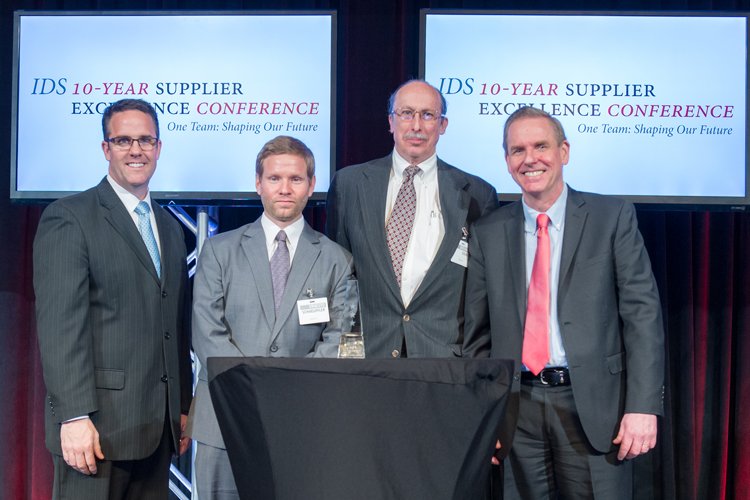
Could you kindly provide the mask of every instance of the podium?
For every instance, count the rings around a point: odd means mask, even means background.
[[[484,500],[490,472],[490,461],[505,406],[512,375],[513,361],[490,359],[396,359],[222,358],[208,358],[209,388],[241,499],[252,500]]]

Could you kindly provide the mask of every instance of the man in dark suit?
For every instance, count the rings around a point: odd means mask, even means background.
[[[193,310],[193,338],[195,351],[202,363],[191,421],[191,437],[199,443],[195,463],[197,491],[201,500],[239,498],[225,447],[211,400],[207,380],[207,358],[218,356],[312,357],[336,357],[339,339],[346,322],[347,307],[357,309],[350,253],[311,228],[301,215],[315,186],[313,153],[300,140],[286,136],[279,136],[265,144],[256,158],[256,187],[265,211],[255,222],[209,239],[202,250],[195,278]],[[316,307],[319,312],[313,316],[308,312]]]
[[[145,101],[128,99],[114,103],[102,114],[103,152],[109,163],[108,174],[96,187],[52,203],[42,214],[34,243],[34,282],[38,336],[46,388],[46,443],[53,456],[55,478],[53,498],[100,499],[105,498],[168,499],[168,475],[171,453],[186,450],[189,440],[181,438],[191,395],[188,331],[183,331],[184,293],[186,286],[186,256],[182,230],[170,215],[150,199],[148,186],[161,151],[157,116],[153,108]]]
[[[664,365],[663,331],[659,296],[632,205],[616,198],[575,191],[563,182],[563,167],[568,161],[570,147],[559,121],[537,108],[523,107],[510,116],[505,125],[503,146],[509,173],[522,190],[522,200],[508,205],[477,221],[472,233],[467,284],[465,354],[513,359],[517,366],[507,413],[500,432],[500,458],[505,457],[505,498],[548,499],[560,498],[632,498],[632,466],[630,460],[654,448],[657,435],[657,416],[662,413]]]
[[[401,85],[390,97],[388,109],[388,119],[395,146],[393,152],[386,157],[342,169],[335,176],[328,194],[327,209],[327,229],[329,236],[352,252],[360,288],[362,327],[367,357],[446,357],[461,356],[463,329],[463,307],[468,229],[472,222],[498,205],[496,191],[482,179],[468,174],[440,160],[436,154],[437,142],[448,126],[445,99],[437,89],[423,81],[410,81]]]

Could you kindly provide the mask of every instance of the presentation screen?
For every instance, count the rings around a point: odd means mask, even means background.
[[[155,198],[183,203],[255,203],[259,198],[255,190],[255,157],[264,143],[280,134],[300,138],[314,153],[316,165],[315,199],[324,199],[335,164],[335,62],[336,16],[330,11],[270,13],[152,12],[16,12],[14,17],[13,110],[11,165],[11,199],[47,200],[82,191],[98,183],[108,170],[101,146],[101,116],[106,106],[122,98],[138,98],[150,102],[157,110],[163,144],[156,172],[149,185]]]
[[[544,109],[562,122],[570,145],[570,161],[564,168],[565,181],[575,189],[621,196],[638,203],[734,205],[739,209],[748,204],[747,75],[747,15],[707,15],[664,13],[526,13],[423,10],[421,16],[420,74],[444,93],[448,103],[448,128],[437,146],[441,159],[482,177],[495,186],[503,199],[516,199],[520,190],[507,172],[502,145],[503,127],[508,116],[523,105]]]

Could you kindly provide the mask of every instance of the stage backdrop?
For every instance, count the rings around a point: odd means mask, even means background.
[[[8,200],[12,37],[12,11],[18,9],[54,10],[58,9],[87,10],[206,9],[236,10],[245,9],[336,9],[338,13],[338,109],[337,155],[339,167],[385,155],[392,146],[385,115],[387,95],[403,80],[417,76],[419,8],[522,9],[559,9],[557,1],[351,0],[216,0],[208,4],[202,0],[101,0],[4,0],[0,5],[0,133],[0,230],[3,235],[0,259],[0,497],[10,499],[48,499],[51,491],[51,461],[43,443],[42,412],[44,392],[34,327],[31,255],[31,245],[41,209],[35,206],[11,205]],[[661,422],[658,447],[637,463],[637,498],[692,500],[750,498],[750,341],[750,214],[744,213],[639,209],[638,216],[661,292],[666,325],[668,364],[665,418]],[[750,10],[750,0],[663,0],[659,1],[579,0],[565,4],[570,10]],[[259,215],[257,209],[220,209],[221,231],[236,227]],[[84,138],[59,151],[60,156],[76,155],[77,148],[99,148],[99,137]],[[114,57],[129,44],[126,36],[114,34],[100,43],[111,46]],[[307,210],[306,216],[321,230],[326,217],[323,208]],[[539,55],[539,64],[567,57],[552,47]],[[36,137],[39,147],[45,147],[45,136]],[[106,171],[105,162],[89,167]],[[255,152],[248,152],[248,165],[252,164]],[[127,59],[122,64],[138,63]]]

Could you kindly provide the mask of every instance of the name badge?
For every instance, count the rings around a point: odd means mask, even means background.
[[[321,298],[302,299],[297,301],[297,308],[300,325],[304,325],[320,323],[326,323],[330,321],[327,297],[319,297]]]
[[[468,267],[468,261],[469,251],[468,242],[462,239],[459,243],[450,261],[464,267]]]

